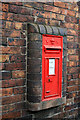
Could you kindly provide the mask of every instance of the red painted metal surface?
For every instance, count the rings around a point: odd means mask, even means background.
[[[62,85],[62,62],[63,46],[63,38],[62,36],[48,35],[42,35],[42,43],[43,41],[42,46],[42,99],[43,101],[53,99],[59,98],[61,97]]]

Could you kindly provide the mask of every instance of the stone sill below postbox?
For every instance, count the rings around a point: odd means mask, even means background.
[[[56,27],[52,26],[48,26],[39,24],[28,23],[27,25],[28,41],[28,54],[27,59],[28,63],[27,74],[28,77],[27,78],[28,83],[27,86],[27,102],[28,110],[33,111],[37,111],[50,108],[53,107],[61,105],[65,103],[66,103],[66,61],[67,57],[66,59],[67,47],[67,30],[64,28]],[[54,35],[63,36],[63,61],[62,78],[62,97],[60,98],[50,100],[42,101],[42,35],[45,34]]]

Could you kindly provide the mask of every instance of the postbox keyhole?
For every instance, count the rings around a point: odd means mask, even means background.
[[[50,82],[50,79],[48,79],[48,82]]]

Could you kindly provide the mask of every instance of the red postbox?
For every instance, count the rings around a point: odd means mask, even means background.
[[[42,98],[43,102],[45,100],[49,100],[59,98],[61,97],[62,85],[62,63],[63,47],[63,38],[62,36],[48,35],[42,35]]]

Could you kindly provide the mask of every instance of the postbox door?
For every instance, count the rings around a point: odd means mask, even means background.
[[[45,72],[45,98],[53,96],[57,96],[59,93],[59,58],[45,58],[45,69],[46,67]]]

